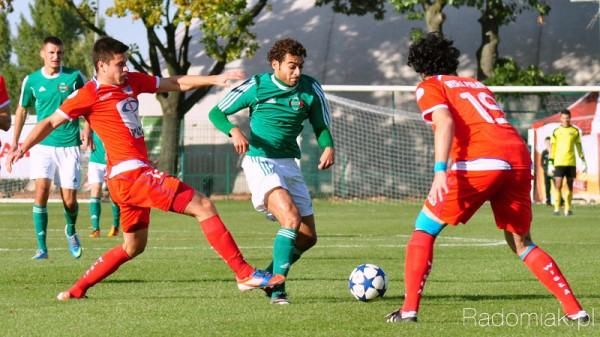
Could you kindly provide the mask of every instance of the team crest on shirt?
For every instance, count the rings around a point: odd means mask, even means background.
[[[58,87],[59,92],[64,93],[64,92],[68,92],[69,90],[69,85],[63,82],[59,84]]]
[[[291,98],[289,102],[289,106],[295,111],[297,111],[303,108],[304,106],[304,102],[296,96],[295,96]]]
[[[133,97],[128,97],[116,104],[116,108],[120,115],[122,120],[129,130],[131,135],[135,138],[140,138],[144,136],[142,125],[139,119],[138,109],[139,103],[137,99]]]

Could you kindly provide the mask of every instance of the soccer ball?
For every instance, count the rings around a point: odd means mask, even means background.
[[[372,300],[378,297],[382,297],[386,291],[388,282],[385,272],[379,266],[372,264],[361,264],[355,268],[350,275],[349,280],[349,289],[352,295],[357,299],[364,302]]]

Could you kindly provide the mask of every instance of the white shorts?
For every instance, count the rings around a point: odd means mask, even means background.
[[[80,150],[78,146],[66,147],[58,147],[42,145],[39,144],[30,149],[30,178],[35,179],[44,178],[53,180],[55,185],[67,189],[79,189],[81,181]]]
[[[249,188],[252,195],[252,199],[253,205],[257,211],[268,213],[264,200],[267,193],[277,187],[281,187],[287,190],[290,194],[301,216],[308,216],[313,214],[312,204],[309,192],[299,167],[294,158],[273,159],[261,157],[245,156],[242,162],[242,167],[245,173]]]
[[[87,172],[88,180],[88,184],[103,184],[105,180],[106,168],[106,164],[102,164],[93,162],[90,161],[88,165],[88,174]]]

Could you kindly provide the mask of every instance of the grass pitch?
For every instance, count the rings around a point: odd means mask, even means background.
[[[153,210],[149,241],[146,252],[123,266],[114,274],[90,290],[88,299],[63,303],[54,300],[57,293],[68,288],[103,252],[121,242],[121,238],[105,238],[110,220],[110,205],[103,204],[102,239],[89,239],[87,206],[81,205],[78,228],[84,251],[81,260],[73,260],[69,255],[63,232],[62,206],[50,203],[48,244],[50,260],[32,261],[35,245],[30,204],[0,204],[0,336],[311,336],[600,336],[600,289],[597,281],[600,275],[599,207],[576,207],[574,217],[554,217],[548,207],[535,206],[532,239],[554,257],[592,319],[587,327],[558,322],[559,305],[503,242],[502,232],[495,229],[489,207],[485,207],[465,226],[445,229],[436,243],[433,269],[428,281],[417,324],[386,324],[383,316],[402,303],[404,248],[420,205],[362,204],[315,201],[319,243],[292,268],[287,286],[292,306],[271,306],[261,291],[240,294],[229,269],[208,246],[194,219]],[[217,206],[249,262],[258,267],[265,267],[270,260],[273,237],[277,227],[252,209],[249,201],[221,201]],[[383,299],[367,303],[356,302],[347,289],[347,277],[356,265],[367,262],[378,264],[385,270],[390,281],[388,291]]]

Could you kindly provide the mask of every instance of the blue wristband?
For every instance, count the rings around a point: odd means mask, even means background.
[[[447,164],[448,163],[439,161],[440,162],[435,162],[434,167],[434,174],[435,172],[439,172],[441,171],[446,172],[447,168]]]

